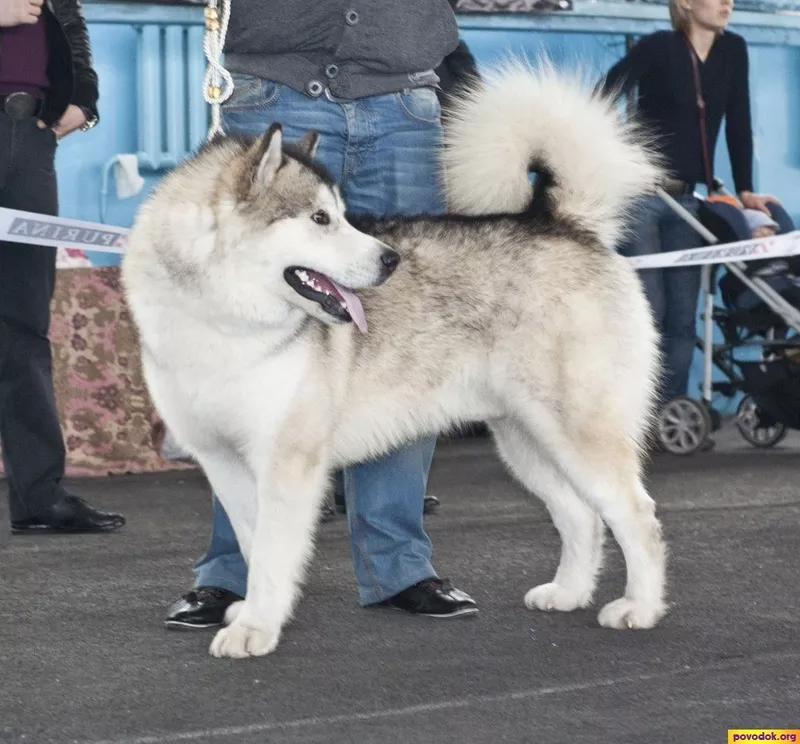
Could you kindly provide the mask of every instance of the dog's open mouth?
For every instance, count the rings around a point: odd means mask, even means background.
[[[345,322],[354,322],[362,333],[367,333],[367,324],[362,304],[357,295],[352,291],[343,287],[325,275],[304,267],[290,267],[285,270],[284,276],[288,284],[299,294],[303,297],[319,304],[326,313]]]

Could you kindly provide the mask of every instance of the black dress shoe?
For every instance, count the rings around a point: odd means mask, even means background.
[[[28,519],[11,522],[12,534],[37,534],[110,532],[118,529],[126,523],[125,518],[119,514],[105,512],[95,509],[78,497],[68,493],[64,498],[54,504],[46,510]]]
[[[334,520],[336,516],[336,512],[334,508],[330,503],[326,501],[320,508],[320,516],[319,521],[322,523],[326,523],[330,522]]]
[[[437,496],[430,495],[426,495],[424,499],[423,512],[425,515],[435,513],[441,503]],[[344,514],[346,514],[346,506],[343,493],[335,492],[334,507],[337,512]],[[330,520],[322,520],[326,522]]]
[[[412,613],[437,618],[450,618],[474,614],[478,612],[477,604],[469,595],[453,587],[447,579],[431,578],[419,582],[389,599],[383,604]]]
[[[424,499],[423,513],[427,515],[433,513],[437,510],[441,503],[437,496],[430,495],[426,495]]]
[[[169,609],[165,624],[167,628],[180,629],[200,629],[214,627],[223,625],[226,611],[234,602],[240,601],[244,598],[227,590],[214,587],[198,587],[185,595],[174,603]]]

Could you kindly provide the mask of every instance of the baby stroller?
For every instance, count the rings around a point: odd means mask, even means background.
[[[702,199],[699,221],[662,190],[661,198],[718,250],[698,249],[682,252],[691,259],[682,263],[702,263],[703,335],[696,341],[703,354],[702,400],[682,395],[664,402],[658,420],[658,438],[663,449],[675,455],[689,455],[706,448],[710,435],[721,427],[722,415],[712,406],[712,393],[718,393],[730,398],[742,393],[734,423],[745,440],[757,447],[772,447],[781,441],[791,429],[800,429],[800,231],[795,231],[791,218],[780,205],[770,205],[773,220],[779,225],[773,238],[754,239],[740,209],[728,203]],[[723,372],[726,380],[714,382],[712,376],[714,365]],[[714,181],[715,193],[725,193],[721,183]],[[723,304],[714,302],[717,287]],[[715,327],[721,337],[720,341],[713,340]]]

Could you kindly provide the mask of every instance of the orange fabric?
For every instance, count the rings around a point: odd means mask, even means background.
[[[735,196],[724,194],[712,194],[707,197],[707,202],[717,202],[726,203],[739,209],[744,209],[743,205]]]

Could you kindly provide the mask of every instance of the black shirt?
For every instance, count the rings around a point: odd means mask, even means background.
[[[623,59],[611,68],[604,81],[603,90],[626,93],[638,85],[638,112],[646,126],[658,136],[658,147],[665,156],[673,177],[692,183],[706,183],[700,134],[700,126],[690,49],[683,35],[674,31],[661,31],[642,38]],[[726,116],[726,136],[736,191],[752,191],[752,169],[753,147],[749,95],[747,44],[741,36],[727,31],[716,38],[705,62],[698,60],[703,95],[706,105],[707,130],[713,169],[713,155],[723,116]]]

